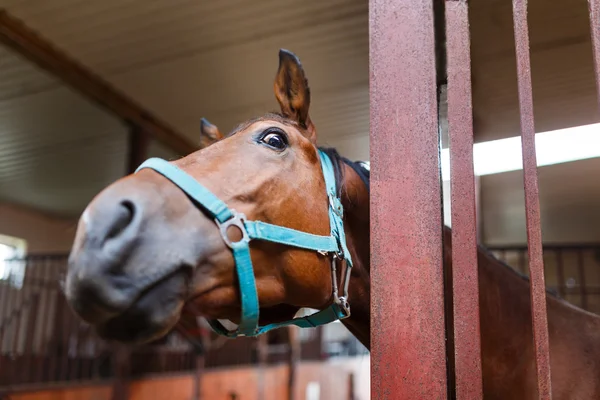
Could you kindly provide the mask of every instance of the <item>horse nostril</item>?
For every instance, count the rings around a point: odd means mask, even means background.
[[[130,225],[134,218],[136,211],[136,207],[132,201],[128,200],[122,200],[118,207],[117,212],[114,220],[112,225],[107,234],[107,239],[111,239],[118,236]]]

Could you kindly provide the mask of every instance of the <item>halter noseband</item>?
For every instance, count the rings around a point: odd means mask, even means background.
[[[185,172],[165,160],[158,158],[150,158],[137,168],[136,172],[146,168],[153,169],[174,183],[214,219],[220,230],[222,238],[233,253],[240,292],[242,317],[237,330],[229,331],[219,320],[207,320],[216,333],[227,337],[248,336],[255,336],[276,328],[293,325],[303,328],[320,326],[350,317],[350,308],[348,302],[348,288],[352,263],[351,256],[347,248],[343,223],[343,209],[340,198],[337,194],[333,165],[329,155],[318,149],[329,202],[330,236],[321,236],[259,221],[248,221],[244,215],[233,210],[206,188]],[[259,326],[259,304],[249,245],[251,240],[263,240],[315,251],[322,255],[331,257],[332,291],[333,303],[327,308],[307,316],[269,325]],[[236,242],[231,241],[227,234],[227,229],[232,226],[237,227],[242,233],[242,239]],[[342,276],[342,295],[338,294],[337,261],[343,262],[345,269]]]

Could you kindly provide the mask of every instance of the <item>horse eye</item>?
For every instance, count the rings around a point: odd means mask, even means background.
[[[287,144],[286,141],[282,135],[278,133],[269,133],[262,138],[262,142],[273,148],[278,150],[282,150],[286,148]]]

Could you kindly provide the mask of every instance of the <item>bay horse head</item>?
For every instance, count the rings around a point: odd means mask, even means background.
[[[217,332],[227,336],[256,335],[274,328],[291,324],[303,327],[315,326],[342,319],[349,325],[349,300],[364,320],[361,340],[368,346],[369,295],[367,271],[369,242],[368,180],[359,174],[359,168],[331,151],[317,148],[317,132],[309,115],[310,91],[302,65],[293,53],[281,49],[274,91],[281,110],[246,121],[224,137],[215,126],[203,119],[201,150],[173,162],[156,159],[148,160],[133,174],[119,180],[99,193],[82,213],[70,257],[65,289],[68,302],[78,316],[94,326],[101,337],[129,343],[145,343],[162,337],[174,327],[185,310],[206,317]],[[293,319],[301,308],[318,309],[314,315]],[[362,284],[348,286],[350,275],[363,275]],[[235,331],[227,330],[219,320],[229,320],[239,325]]]

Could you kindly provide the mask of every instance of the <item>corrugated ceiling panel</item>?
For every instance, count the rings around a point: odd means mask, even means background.
[[[13,55],[5,49],[1,49],[3,66],[0,72],[15,71],[10,74],[0,74],[0,202],[17,203],[57,215],[72,216],[79,214],[96,193],[123,174],[125,170],[127,132],[121,122],[69,89],[63,86],[23,59]]]
[[[0,46],[0,102],[4,102],[17,97],[24,96],[55,88],[61,84],[56,79],[41,71],[36,67],[26,61],[21,57]]]
[[[8,10],[24,20],[51,40],[60,44],[64,49],[103,74],[119,73],[145,66],[239,44],[325,24],[356,15],[366,15],[367,1],[343,0],[320,1],[264,0],[260,1],[242,0],[201,1],[193,0],[107,0],[100,2],[69,0],[2,0]]]
[[[350,119],[357,119],[353,109],[358,107],[364,110],[361,115],[368,116],[368,2],[364,0],[303,1],[280,0],[204,2],[192,0],[119,1],[91,2],[68,0],[43,1],[39,0],[11,1],[6,1],[8,10],[123,90],[192,139],[196,139],[199,121],[203,115],[226,131],[244,119],[277,108],[271,87],[277,66],[277,50],[283,46],[298,54],[306,67],[313,94],[312,114],[319,115],[320,124],[334,128],[320,131],[325,137],[347,134],[366,134],[365,123],[353,125]],[[357,105],[355,96],[345,105],[343,92],[361,90],[361,102]],[[336,110],[323,109],[320,104],[334,98],[341,99]],[[348,111],[339,116],[339,110],[346,107]],[[348,130],[348,124],[357,128]]]

